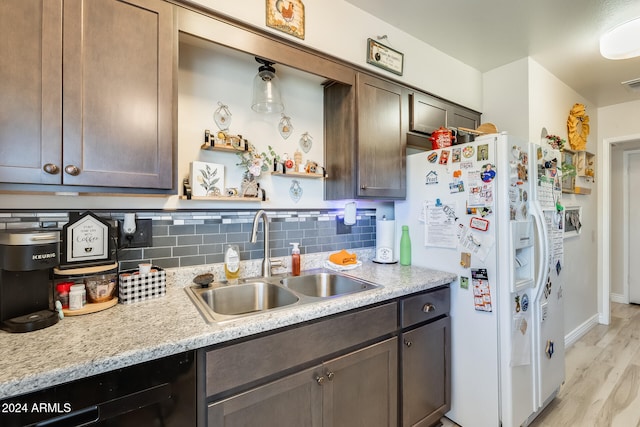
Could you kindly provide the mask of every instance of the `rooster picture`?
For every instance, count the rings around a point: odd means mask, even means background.
[[[294,7],[293,3],[288,1],[282,0],[276,0],[276,8],[286,22],[290,22],[293,20],[294,12]]]

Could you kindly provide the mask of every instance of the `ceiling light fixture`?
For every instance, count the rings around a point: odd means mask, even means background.
[[[251,108],[255,111],[261,113],[281,113],[284,109],[284,105],[282,101],[279,86],[279,80],[275,74],[274,63],[256,56],[255,59],[258,63],[262,64],[259,68],[258,74],[254,77],[253,88],[253,96]]]
[[[611,29],[601,36],[600,41],[600,52],[603,57],[616,60],[622,59],[626,59],[640,56],[640,17],[621,24]]]

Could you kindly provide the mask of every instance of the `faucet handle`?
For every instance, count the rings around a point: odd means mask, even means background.
[[[284,259],[285,258],[271,258],[269,259],[270,263],[270,266],[272,271],[276,268],[285,268],[286,266]]]

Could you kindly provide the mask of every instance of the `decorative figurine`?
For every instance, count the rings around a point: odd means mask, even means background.
[[[302,163],[302,154],[300,151],[296,151],[295,153],[294,151],[294,171],[296,172],[300,172],[300,168]]]

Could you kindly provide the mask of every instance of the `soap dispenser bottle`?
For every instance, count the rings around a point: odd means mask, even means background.
[[[300,274],[300,254],[299,243],[290,243],[293,247],[291,254],[292,262],[292,275],[295,276],[299,276]]]

